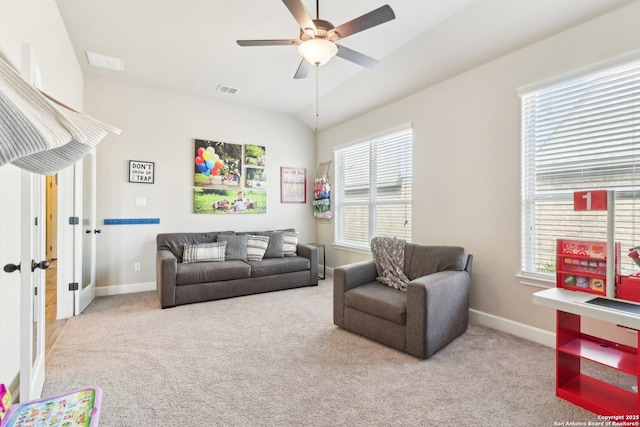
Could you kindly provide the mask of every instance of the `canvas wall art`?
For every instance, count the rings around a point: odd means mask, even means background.
[[[224,189],[242,188],[242,173],[243,169],[242,160],[242,145],[229,143],[196,139],[195,141],[194,160],[194,186]]]
[[[194,213],[201,214],[266,214],[266,191],[259,190],[243,189],[237,190],[206,188],[194,188]]]
[[[246,176],[245,185],[247,188],[258,189],[262,189],[266,190],[267,185],[266,162],[266,150],[264,146],[261,146],[248,144],[244,146],[245,148],[245,164]]]
[[[199,214],[265,214],[267,197],[266,192],[267,179],[266,170],[266,148],[262,146],[248,144],[244,145],[196,139],[194,149],[194,187],[193,191],[194,213]]]

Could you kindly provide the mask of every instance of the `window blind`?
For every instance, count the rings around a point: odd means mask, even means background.
[[[640,69],[640,61],[636,60],[569,79],[521,95],[522,115],[522,226],[521,235],[522,271],[526,273],[551,273],[555,271],[555,241],[560,238],[606,241],[606,212],[573,212],[573,192],[600,189],[615,190],[616,229],[615,240],[622,245],[621,266],[625,272],[637,272],[637,267],[626,255],[629,248],[640,245],[640,206],[637,199],[640,194]]]
[[[334,183],[335,239],[337,244],[359,248],[368,248],[372,237],[377,236],[393,236],[410,241],[411,237],[412,148],[412,132],[409,128],[348,146],[334,151],[334,162],[336,170],[336,179]]]

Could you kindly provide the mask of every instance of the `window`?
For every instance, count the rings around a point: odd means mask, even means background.
[[[573,212],[573,192],[600,189],[615,190],[615,240],[622,245],[621,264],[623,271],[634,272],[638,270],[626,253],[629,248],[640,245],[640,127],[640,61],[636,60],[602,69],[531,90],[521,92],[522,110],[522,224],[521,237],[522,273],[542,274],[555,272],[555,241],[560,238],[606,241],[606,212]]]
[[[362,141],[334,151],[336,178],[333,190],[335,197],[335,244],[355,248],[368,249],[372,236],[393,236],[410,241],[411,237],[412,148],[412,132],[409,127],[383,136]]]

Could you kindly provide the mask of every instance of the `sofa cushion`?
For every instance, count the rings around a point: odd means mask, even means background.
[[[236,260],[247,261],[247,249],[248,235],[244,234],[239,234],[237,235],[217,235],[217,242],[227,241],[226,247],[225,256],[225,260]]]
[[[410,243],[407,243],[405,247],[405,266],[404,270],[407,277],[411,280],[441,271],[463,271],[466,266],[468,256],[468,252],[465,248],[454,246],[427,246]]]
[[[382,318],[397,324],[402,325],[406,325],[406,293],[378,282],[372,282],[367,284],[356,287],[344,293],[344,302],[345,306],[349,307],[376,317]]]
[[[184,285],[248,278],[251,276],[251,267],[243,261],[233,260],[234,261],[216,262],[188,263],[181,263],[177,265],[176,285]]]
[[[247,261],[262,261],[266,250],[268,246],[269,238],[268,236],[252,235],[248,235],[247,248]]]
[[[268,247],[265,253],[264,258],[280,258],[284,256],[283,250],[284,246],[284,232],[296,232],[295,228],[287,228],[289,229],[274,230],[264,231],[239,232],[235,233],[237,234],[264,235],[270,238]]]
[[[184,245],[183,260],[184,263],[201,262],[205,262],[209,261],[214,262],[221,262],[225,261],[225,254],[226,242],[213,242],[211,243],[187,244]]]
[[[284,234],[283,248],[283,252],[284,256],[297,256],[297,248],[299,233],[292,231],[285,231]]]
[[[306,258],[295,256],[296,257],[276,258],[264,258],[261,262],[252,261],[248,261],[248,263],[251,267],[251,277],[260,277],[278,274],[310,270],[310,260]]]
[[[232,235],[236,233],[233,231],[223,231],[221,232],[209,232],[205,233],[193,232],[167,233],[158,234],[156,239],[157,243],[157,250],[170,250],[177,259],[179,263],[183,262],[182,258],[185,244],[191,244],[215,242],[217,235]]]
[[[283,252],[284,236],[284,232],[280,231],[275,231],[271,232],[261,232],[255,234],[267,236],[269,237],[269,243],[265,253],[264,258],[281,258],[284,256]]]

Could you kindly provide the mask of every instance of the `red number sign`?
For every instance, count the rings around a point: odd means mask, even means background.
[[[600,211],[607,210],[607,190],[596,190],[594,191],[588,191],[574,192],[574,211]]]

